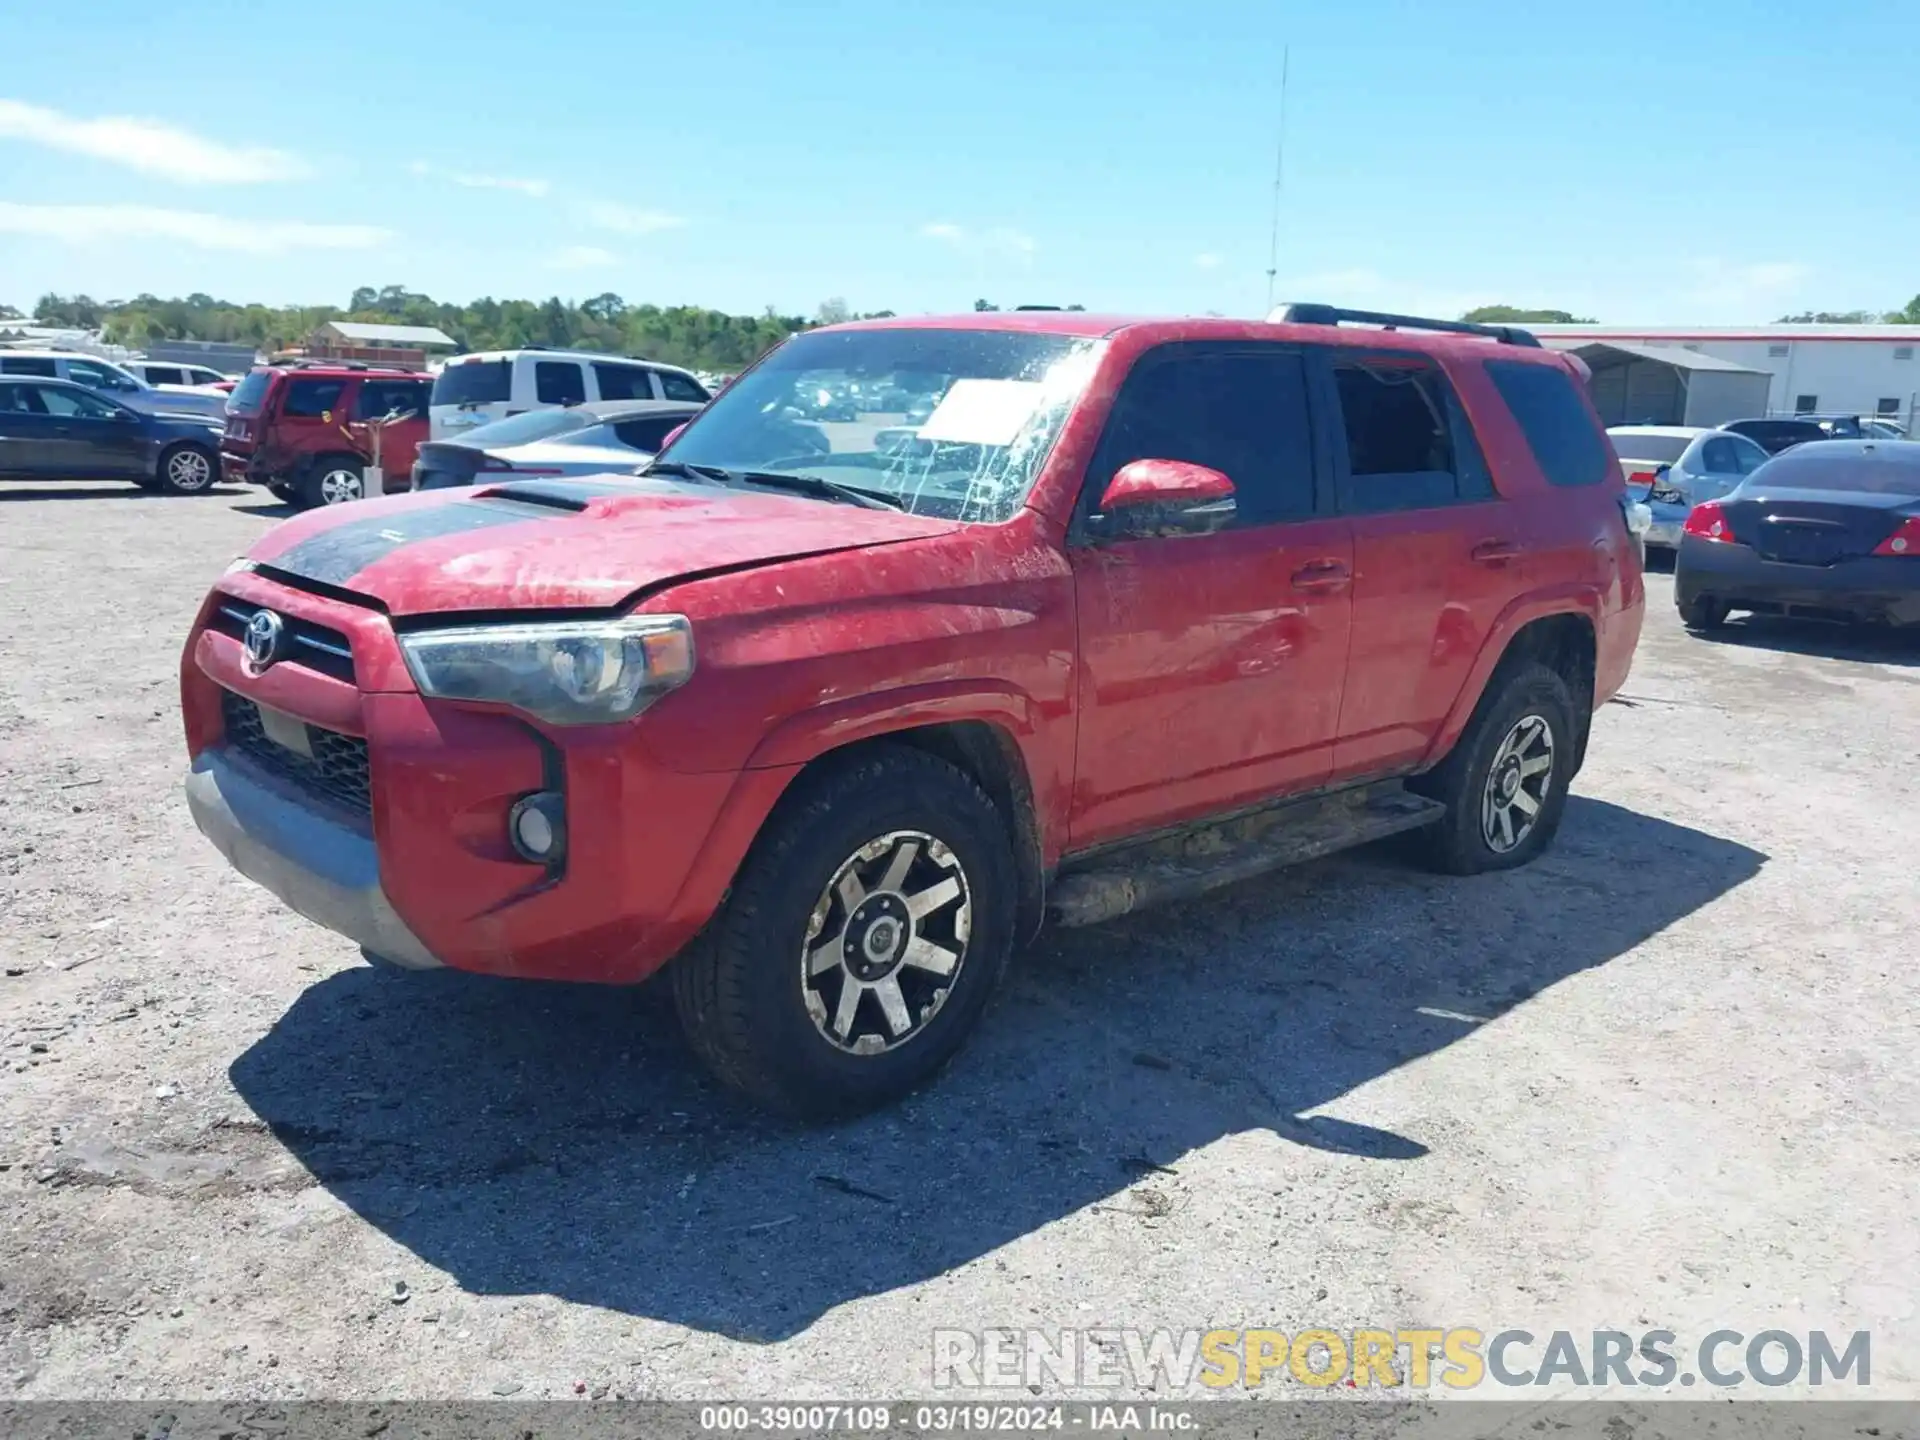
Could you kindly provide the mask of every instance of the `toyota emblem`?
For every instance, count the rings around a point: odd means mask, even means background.
[[[247,660],[254,671],[263,671],[281,658],[284,638],[284,626],[281,616],[270,610],[262,609],[255,612],[248,622],[245,630],[244,643]]]

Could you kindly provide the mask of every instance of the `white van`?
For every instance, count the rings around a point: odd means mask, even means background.
[[[110,360],[84,353],[46,350],[0,349],[0,376],[25,376],[71,380],[132,408],[147,413],[181,413],[224,417],[227,397],[223,392],[179,387],[158,388]]]
[[[219,386],[228,382],[229,377],[207,366],[195,364],[158,361],[147,359],[136,359],[123,362],[121,366],[154,387],[176,387],[203,388]]]
[[[543,408],[567,407],[591,401],[656,399],[706,403],[712,394],[692,373],[677,367],[605,354],[528,347],[524,349],[473,353],[449,358],[435,377],[430,404],[430,438],[437,441],[505,417]]]

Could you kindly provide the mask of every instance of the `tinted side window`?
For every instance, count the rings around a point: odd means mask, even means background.
[[[57,376],[56,363],[51,357],[0,357],[0,373],[19,375],[29,375],[53,378]]]
[[[1572,376],[1557,367],[1522,362],[1493,360],[1486,362],[1486,370],[1519,425],[1546,480],[1554,486],[1583,486],[1604,483],[1612,467],[1605,441],[1575,387]]]
[[[654,398],[649,379],[649,371],[643,367],[594,363],[593,369],[601,400],[642,400]]]
[[[665,370],[655,372],[662,389],[663,397],[670,400],[705,404],[711,397],[702,386],[688,376]]]
[[[1418,356],[1335,358],[1332,369],[1348,456],[1348,473],[1341,501],[1344,511],[1365,513],[1443,505],[1461,497],[1455,457],[1456,416],[1450,388],[1436,365]],[[1490,486],[1479,488],[1484,465],[1477,466],[1473,498],[1485,498]],[[1458,416],[1459,429],[1470,432],[1463,415]]]
[[[580,366],[576,362],[540,361],[535,365],[536,397],[539,403],[555,405],[574,405],[585,402],[584,376]]]
[[[677,415],[616,422],[612,428],[621,444],[652,454],[660,449],[668,432],[687,422]]]
[[[59,417],[103,420],[112,418],[117,411],[114,406],[82,389],[39,387],[39,394],[48,414]]]
[[[38,388],[30,385],[17,383],[0,383],[0,413],[42,415],[48,412]]]
[[[288,382],[281,412],[284,416],[300,418],[318,418],[338,407],[346,382],[340,379],[296,378]]]
[[[427,382],[407,380],[367,380],[362,382],[354,407],[354,417],[359,420],[378,420],[392,413],[424,415],[427,409],[430,388]]]
[[[137,382],[123,372],[93,362],[81,360],[68,360],[68,374],[72,380],[95,389],[131,392],[139,388]]]
[[[1732,442],[1724,438],[1715,438],[1707,441],[1702,448],[1702,464],[1708,474],[1727,474],[1738,473],[1739,468]]]
[[[143,367],[143,377],[151,384],[157,385],[166,384],[182,384],[188,382],[182,371],[176,368],[150,365]]]
[[[1206,466],[1228,475],[1235,487],[1237,528],[1306,518],[1315,511],[1314,467],[1303,358],[1298,352],[1277,347],[1221,349],[1213,346],[1174,344],[1150,352],[1137,363],[1122,388],[1087,477],[1088,506],[1096,504],[1117,470],[1137,459],[1179,460]]]

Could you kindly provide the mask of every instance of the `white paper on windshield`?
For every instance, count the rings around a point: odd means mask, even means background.
[[[997,446],[1009,446],[1041,403],[1044,387],[1040,382],[997,379],[963,378],[954,380],[917,435],[922,440]]]

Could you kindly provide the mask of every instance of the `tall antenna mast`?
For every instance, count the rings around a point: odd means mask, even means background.
[[[1271,220],[1269,265],[1266,272],[1268,281],[1266,314],[1274,309],[1279,233],[1284,172],[1288,78],[1290,55],[1290,45],[1283,48],[1283,59],[1280,92],[1280,112]]]

